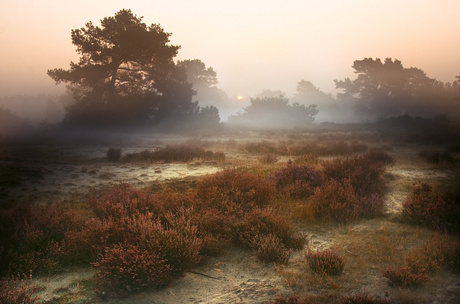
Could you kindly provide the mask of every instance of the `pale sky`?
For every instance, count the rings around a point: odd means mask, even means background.
[[[226,91],[229,96],[253,96],[265,89],[285,91],[289,96],[295,93],[297,82],[304,78],[326,92],[335,93],[333,79],[355,78],[351,66],[354,60],[359,60],[369,57],[382,59],[389,57],[401,60],[405,67],[418,67],[425,71],[428,76],[446,82],[452,82],[460,72],[460,0],[302,0],[262,1],[240,0],[225,1],[207,0],[169,0],[159,1],[132,0],[128,1],[112,0],[82,0],[76,1],[54,0],[0,0],[0,96],[23,94],[59,93],[64,91],[64,85],[57,86],[46,74],[47,69],[58,68],[68,69],[71,60],[77,61],[78,57],[70,37],[71,29],[81,28],[90,20],[97,26],[102,18],[112,16],[122,8],[130,9],[138,16],[143,16],[145,24],[158,23],[168,32],[172,33],[171,44],[181,45],[177,59],[199,59],[216,71],[219,82],[218,87]]]

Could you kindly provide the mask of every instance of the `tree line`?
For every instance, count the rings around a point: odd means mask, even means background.
[[[79,62],[70,62],[70,69],[57,68],[48,70],[48,75],[58,83],[64,82],[73,95],[73,102],[67,106],[63,124],[90,127],[148,127],[153,126],[167,128],[214,128],[219,126],[220,120],[218,108],[211,102],[219,103],[226,94],[215,86],[218,82],[216,72],[198,59],[173,62],[181,46],[170,45],[170,35],[156,23],[148,26],[128,9],[122,9],[113,16],[102,19],[100,27],[88,22],[84,27],[71,31],[72,42],[80,56]],[[229,118],[229,124],[280,127],[303,127],[311,125],[318,114],[327,113],[330,120],[340,120],[346,109],[352,109],[359,119],[374,119],[409,114],[418,115],[437,113],[460,114],[460,78],[452,83],[444,83],[428,77],[420,68],[404,68],[401,61],[386,58],[383,62],[379,59],[366,58],[354,61],[353,68],[357,75],[356,79],[334,80],[336,87],[342,91],[336,98],[323,92],[308,81],[302,80],[298,83],[296,96],[290,100],[281,93],[256,96],[243,111]],[[201,107],[193,98],[198,92],[212,101]]]

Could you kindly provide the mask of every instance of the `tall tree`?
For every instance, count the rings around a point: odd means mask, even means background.
[[[89,22],[82,28],[71,31],[72,43],[77,47],[76,52],[81,55],[78,63],[71,62],[69,71],[61,68],[48,70],[48,75],[58,83],[63,82],[68,83],[74,95],[76,103],[68,108],[68,116],[77,120],[85,118],[100,120],[102,115],[115,116],[120,119],[130,121],[140,119],[146,119],[156,114],[154,111],[160,108],[159,102],[168,102],[164,95],[172,86],[178,85],[187,91],[186,79],[175,66],[173,59],[177,54],[179,46],[169,45],[170,33],[166,33],[157,23],[149,26],[142,22],[142,17],[138,17],[129,10],[122,9],[112,17],[107,17],[101,20],[101,26],[96,26]],[[191,95],[184,102],[191,103]],[[194,94],[190,89],[188,94]]]
[[[427,76],[424,71],[418,68],[404,68],[401,62],[387,57],[383,63],[380,59],[364,58],[366,59],[354,61],[353,68],[358,76],[353,81],[349,78],[340,81],[334,80],[337,88],[345,91],[338,94],[338,99],[352,101],[355,103],[355,108],[359,113],[367,115],[370,118],[408,114],[420,115],[424,114],[433,114],[433,110],[437,108],[440,111],[449,111],[446,107],[452,91],[449,86]]]

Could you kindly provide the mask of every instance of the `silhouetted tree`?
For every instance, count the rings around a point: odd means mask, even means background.
[[[216,86],[218,82],[217,78],[217,74],[212,67],[206,67],[205,63],[198,59],[192,60],[177,61],[177,66],[185,71],[187,81],[193,83],[193,89],[197,92],[193,99],[193,100],[198,102],[201,107],[217,107],[221,111],[228,114],[234,110],[234,105],[230,103],[227,94],[222,90]]]
[[[354,61],[353,68],[358,75],[354,81],[347,77],[345,80],[334,80],[337,88],[345,91],[338,94],[338,99],[344,101],[351,101],[355,103],[355,110],[366,117],[374,119],[380,117],[393,116],[397,116],[405,114],[422,115],[426,114],[433,115],[451,109],[452,93],[451,84],[446,84],[428,77],[421,69],[415,68],[404,68],[401,61],[388,58],[382,63],[381,59],[364,58],[366,59]],[[433,113],[434,109],[439,112]]]
[[[112,17],[107,17],[101,20],[101,26],[96,26],[89,22],[82,28],[71,31],[72,42],[77,48],[80,58],[78,63],[71,62],[69,70],[59,69],[48,70],[48,75],[58,83],[63,82],[68,83],[74,95],[75,103],[67,107],[66,121],[92,124],[125,124],[142,123],[147,121],[164,119],[166,115],[171,115],[176,112],[185,113],[194,112],[196,105],[191,102],[193,91],[187,82],[184,72],[175,66],[173,59],[177,54],[179,46],[169,45],[170,33],[166,33],[159,25],[155,24],[148,26],[142,22],[142,17],[138,17],[129,10],[122,9]]]
[[[295,95],[293,99],[294,101],[304,105],[309,105],[313,104],[317,105],[318,113],[315,120],[326,121],[336,121],[340,120],[344,113],[343,112],[344,110],[339,107],[336,103],[334,99],[331,94],[327,94],[322,91],[318,88],[314,86],[312,82],[306,81],[302,79],[302,80],[298,82]]]
[[[244,109],[244,112],[229,118],[229,125],[257,128],[300,128],[309,126],[314,122],[314,117],[318,112],[316,109],[316,105],[307,106],[296,103],[290,105],[288,99],[281,96],[277,97],[251,98],[249,106]]]

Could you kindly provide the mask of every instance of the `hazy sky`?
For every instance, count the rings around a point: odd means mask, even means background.
[[[208,0],[133,0],[127,1],[105,0],[81,0],[77,1],[55,0],[0,0],[0,96],[20,94],[58,93],[64,91],[64,85],[56,86],[46,74],[47,69],[62,67],[68,70],[70,61],[79,59],[70,37],[71,29],[81,28],[88,20],[97,25],[103,17],[112,16],[122,8],[131,9],[133,13],[143,17],[147,24],[158,23],[168,32],[172,32],[171,43],[181,46],[177,59],[200,59],[217,72],[219,82],[218,86],[232,96],[253,96],[265,89],[282,90],[290,95],[294,93],[298,81],[302,79],[309,80],[326,92],[335,92],[333,79],[353,78],[352,61],[367,57],[380,58],[392,57],[401,60],[405,67],[417,67],[423,69],[428,76],[446,82],[452,82],[460,72],[460,0],[303,0],[263,1],[241,0],[224,1]]]

